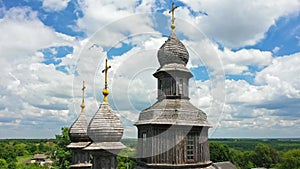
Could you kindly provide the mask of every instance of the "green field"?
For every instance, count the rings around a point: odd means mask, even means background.
[[[259,167],[282,169],[299,169],[300,163],[300,139],[236,139],[238,138],[230,139],[215,139],[209,139],[210,153],[212,162],[230,161],[236,165],[240,169],[249,169]],[[6,139],[0,140],[0,168],[11,169],[44,169],[44,168],[35,164],[24,164],[24,162],[32,158],[34,154],[38,154],[55,155],[51,160],[59,159],[60,163],[54,163],[54,168],[63,169],[70,165],[71,153],[66,147],[70,142],[68,135],[68,130],[64,130],[64,135],[57,136],[57,139]],[[121,140],[127,147],[126,149],[122,150],[118,159],[118,168],[127,168],[128,164],[130,169],[134,168],[136,164],[135,158],[137,143],[137,139],[126,138]]]
[[[16,157],[17,161],[17,164],[21,164],[30,159],[34,156],[32,155],[25,155],[23,156],[18,156]]]

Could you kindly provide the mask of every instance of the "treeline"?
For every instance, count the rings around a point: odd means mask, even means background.
[[[286,151],[278,151],[267,144],[258,143],[252,150],[243,151],[231,148],[226,144],[215,142],[210,142],[210,147],[211,159],[213,162],[230,161],[235,164],[238,168],[243,169],[248,169],[262,167],[266,168],[289,169],[300,169],[300,149],[293,149]]]
[[[300,139],[274,139],[270,140],[268,139],[264,140],[258,139],[212,139],[209,141],[211,160],[214,162],[230,161],[236,165],[240,169],[249,169],[259,167],[282,169],[300,169]],[[37,164],[25,164],[20,162],[20,158],[30,159],[35,154],[45,154],[54,161],[53,162],[50,168],[57,169],[68,169],[71,162],[71,152],[66,147],[70,142],[68,134],[68,128],[62,128],[62,133],[58,135],[57,134],[55,139],[12,139],[0,140],[0,169],[45,169],[50,167],[48,166],[41,166]],[[137,139],[122,139],[122,142],[128,147],[121,151],[118,157],[118,169],[133,169],[136,165],[136,159],[135,161],[137,143]]]
[[[210,139],[209,142],[213,142],[225,144],[234,149],[244,151],[254,150],[255,147],[259,144],[266,144],[270,146],[278,151],[288,151],[288,150],[300,148],[300,139],[282,138],[284,139],[240,139],[236,138],[238,139]]]

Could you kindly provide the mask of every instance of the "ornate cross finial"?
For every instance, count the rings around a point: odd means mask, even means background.
[[[175,8],[174,3],[173,1],[172,4],[172,9],[168,12],[173,14],[172,15],[171,23],[172,21],[171,26],[172,32],[174,32],[175,26],[175,22],[174,24],[175,20],[174,13],[175,9],[179,7],[180,6],[176,6]]]
[[[110,66],[108,66],[108,60],[106,57],[105,67],[106,68],[102,70],[102,73],[105,73],[105,87],[102,92],[104,96],[104,97],[103,101],[106,102],[108,102],[108,98],[107,95],[109,94],[109,90],[107,89],[108,85],[108,69],[112,67]]]
[[[80,105],[82,109],[81,112],[84,112],[85,105],[84,100],[84,91],[86,87],[85,86],[85,81],[83,81],[82,94],[82,104]]]

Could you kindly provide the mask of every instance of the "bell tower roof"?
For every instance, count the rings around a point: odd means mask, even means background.
[[[189,59],[189,54],[187,50],[183,44],[177,37],[175,33],[176,32],[172,32],[168,39],[165,42],[160,48],[158,51],[158,60],[160,64],[160,66],[163,66],[167,64],[176,63],[181,64],[185,66],[187,63]]]

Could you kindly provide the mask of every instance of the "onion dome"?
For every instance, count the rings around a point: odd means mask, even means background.
[[[187,50],[181,41],[179,40],[174,32],[172,32],[172,33],[162,46],[160,48],[158,51],[158,59],[161,66],[172,63],[176,63],[186,65],[189,59],[189,54]]]
[[[71,126],[69,130],[69,136],[71,141],[74,142],[85,141],[89,141],[89,138],[87,134],[87,130],[88,122],[86,117],[84,113],[80,113],[79,117],[77,119]]]
[[[93,117],[90,122],[87,129],[88,136],[92,139],[92,141],[96,143],[105,142],[118,142],[121,140],[123,133],[124,128],[123,127],[121,122],[119,118],[113,111],[111,107],[108,103],[108,97],[107,97],[109,93],[108,86],[108,69],[112,67],[108,65],[108,61],[106,58],[105,65],[105,69],[101,72],[106,74],[105,75],[105,87],[102,92],[104,96],[103,102],[100,106],[98,110]]]
[[[122,137],[124,128],[123,127],[121,122],[119,118],[113,111],[111,107],[107,102],[103,102],[100,106],[98,110],[93,117],[90,122],[87,129],[88,136],[92,139],[92,141],[97,143],[102,142],[119,142]]]
[[[90,140],[87,134],[87,130],[88,122],[86,117],[84,113],[85,104],[84,101],[84,91],[86,87],[85,86],[85,81],[83,81],[82,94],[82,104],[80,105],[81,109],[81,112],[79,116],[76,121],[72,124],[69,130],[69,136],[71,141],[73,142],[88,141]]]

